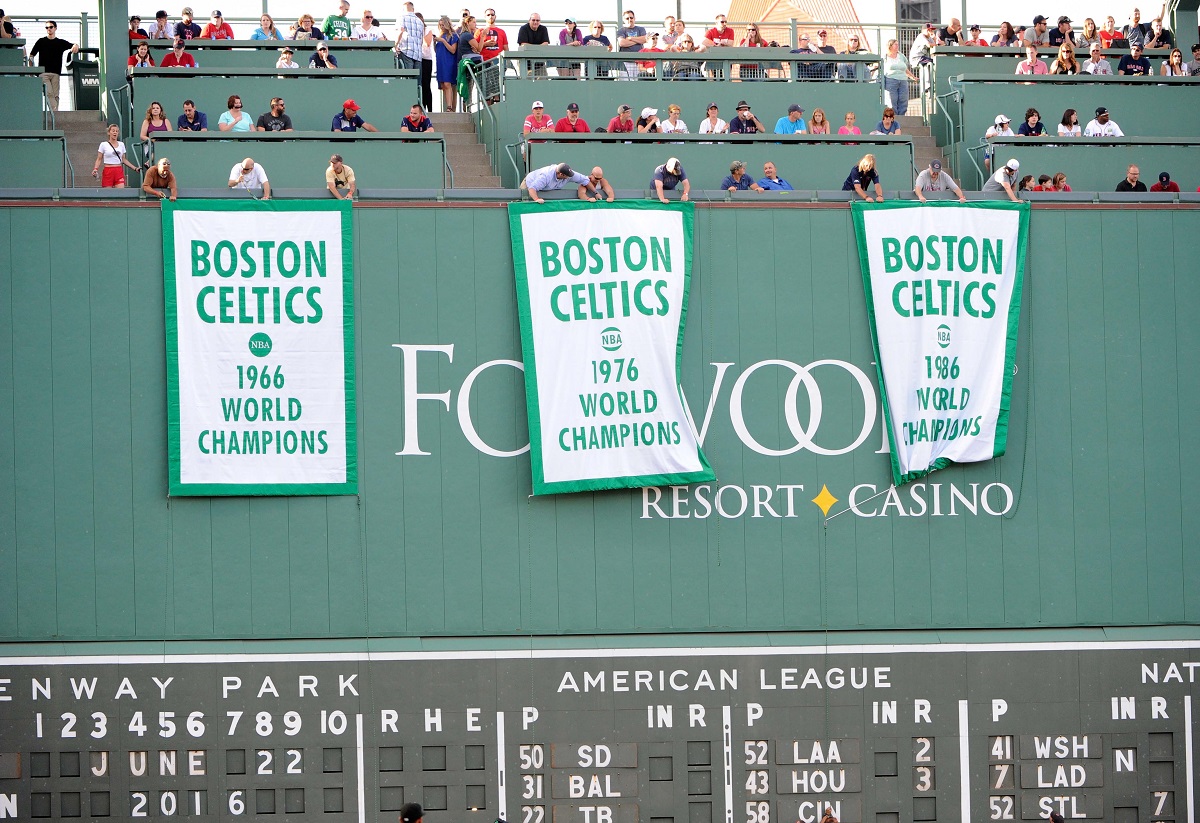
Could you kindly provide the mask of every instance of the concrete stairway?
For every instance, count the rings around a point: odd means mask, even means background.
[[[478,141],[470,113],[430,113],[430,118],[436,131],[443,134],[446,141],[447,159],[453,171],[455,188],[500,188],[500,178],[494,175],[484,147]]]
[[[68,156],[74,171],[74,187],[99,187],[100,181],[91,176],[91,170],[95,162],[98,145],[105,140],[105,126],[99,111],[57,111],[55,115],[56,128],[64,131]]]
[[[945,163],[943,152],[932,135],[929,127],[923,124],[921,117],[917,116],[899,116],[898,121],[903,134],[912,136],[914,140],[915,161],[918,172],[927,167],[931,161],[936,159]],[[958,171],[946,168],[957,180]]]

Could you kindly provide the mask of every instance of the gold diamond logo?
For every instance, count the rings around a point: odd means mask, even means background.
[[[824,484],[821,490],[817,497],[813,498],[812,502],[820,508],[824,516],[828,517],[828,513],[830,509],[839,500],[830,492]]]

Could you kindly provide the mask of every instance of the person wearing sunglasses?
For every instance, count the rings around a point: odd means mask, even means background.
[[[152,166],[147,170],[142,187],[142,191],[149,196],[155,196],[162,200],[168,199],[174,203],[177,198],[177,181],[170,169],[171,164],[169,159],[164,157],[159,159],[156,164]]]
[[[38,58],[38,65],[42,70],[41,78],[45,89],[47,100],[52,111],[59,110],[60,85],[63,66],[63,57],[68,53],[75,55],[80,50],[78,45],[57,37],[57,22],[48,19],[45,26],[46,35],[36,41],[29,54],[29,59]]]
[[[743,47],[768,47],[768,42],[762,37],[758,24],[752,23],[746,27],[745,37],[738,44]],[[756,63],[754,64],[739,64],[737,73],[742,80],[761,80],[764,76],[763,67]]]

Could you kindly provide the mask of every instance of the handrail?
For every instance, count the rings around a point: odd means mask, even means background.
[[[460,63],[460,69],[465,66],[471,79],[473,103],[476,107],[474,113],[479,121],[475,123],[477,136],[482,136],[484,111],[491,125],[491,135],[490,144],[485,146],[490,159],[494,157],[499,147],[499,125],[494,113],[483,94],[483,70],[484,62],[471,60]],[[492,160],[494,169],[496,163]]]
[[[518,146],[522,146],[522,156],[526,156],[523,147],[525,141],[523,137],[515,143],[506,144],[505,149],[516,176],[518,187],[528,172],[523,173],[519,164],[517,163],[513,149]],[[528,168],[527,158],[525,165]]]
[[[55,113],[49,102],[47,88],[43,83],[41,87],[43,108],[43,128],[50,130],[56,130],[56,120]],[[47,115],[49,122],[47,123]]]
[[[443,162],[443,190],[447,188],[454,188],[454,174],[453,169],[449,162],[447,149],[445,140],[441,139],[441,147]]]
[[[1141,76],[1107,75],[1100,76],[1087,74],[1067,75],[1000,75],[973,73],[964,73],[949,79],[952,84],[956,79],[959,83],[974,82],[1000,84],[1022,84],[1075,85],[1080,84],[1119,85],[1139,85],[1200,86],[1200,77],[1170,77],[1158,75]]]
[[[732,77],[732,67],[739,65],[769,65],[773,70],[782,71],[782,76],[763,76],[760,80],[768,82],[815,82],[868,83],[874,82],[866,71],[865,76],[847,76],[837,70],[836,65],[847,64],[877,65],[881,59],[878,54],[863,52],[852,54],[798,54],[787,48],[761,48],[731,47],[705,52],[642,52],[634,55],[597,49],[573,49],[563,46],[522,46],[519,50],[506,53],[502,58],[512,64],[518,77],[532,77],[535,63],[544,65],[548,62],[563,61],[585,65],[588,79],[615,80],[628,79],[623,71],[613,71],[630,63],[654,63],[653,68],[640,68],[648,79],[694,82],[704,77],[678,76],[669,70],[677,63],[694,64],[708,71],[720,71],[724,77]],[[820,64],[833,64],[830,76],[805,76],[805,68]],[[545,74],[537,74],[536,80],[576,80],[580,78]]]
[[[982,168],[976,158],[975,153],[988,147],[987,144],[982,138],[979,145],[967,147],[967,155],[974,166],[980,178],[985,184],[989,173]]]
[[[75,187],[75,177],[73,165],[70,159],[70,155],[66,148],[65,137],[63,141],[65,166],[66,179],[68,180],[68,187],[73,188]]]

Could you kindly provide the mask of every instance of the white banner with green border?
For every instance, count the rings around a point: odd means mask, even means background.
[[[545,494],[690,483],[716,479],[701,448],[679,385],[692,256],[693,204],[629,203],[608,205],[568,201],[543,204],[510,203],[509,212],[524,362],[534,494]]]
[[[357,493],[357,466],[351,205],[340,201],[163,202],[163,234],[168,381],[169,490],[171,495],[313,495]]]
[[[893,479],[896,486],[956,463],[985,461],[1005,454],[1029,219],[1029,205],[1004,202],[919,204],[902,202],[856,203],[853,211],[868,313],[890,443]]]

